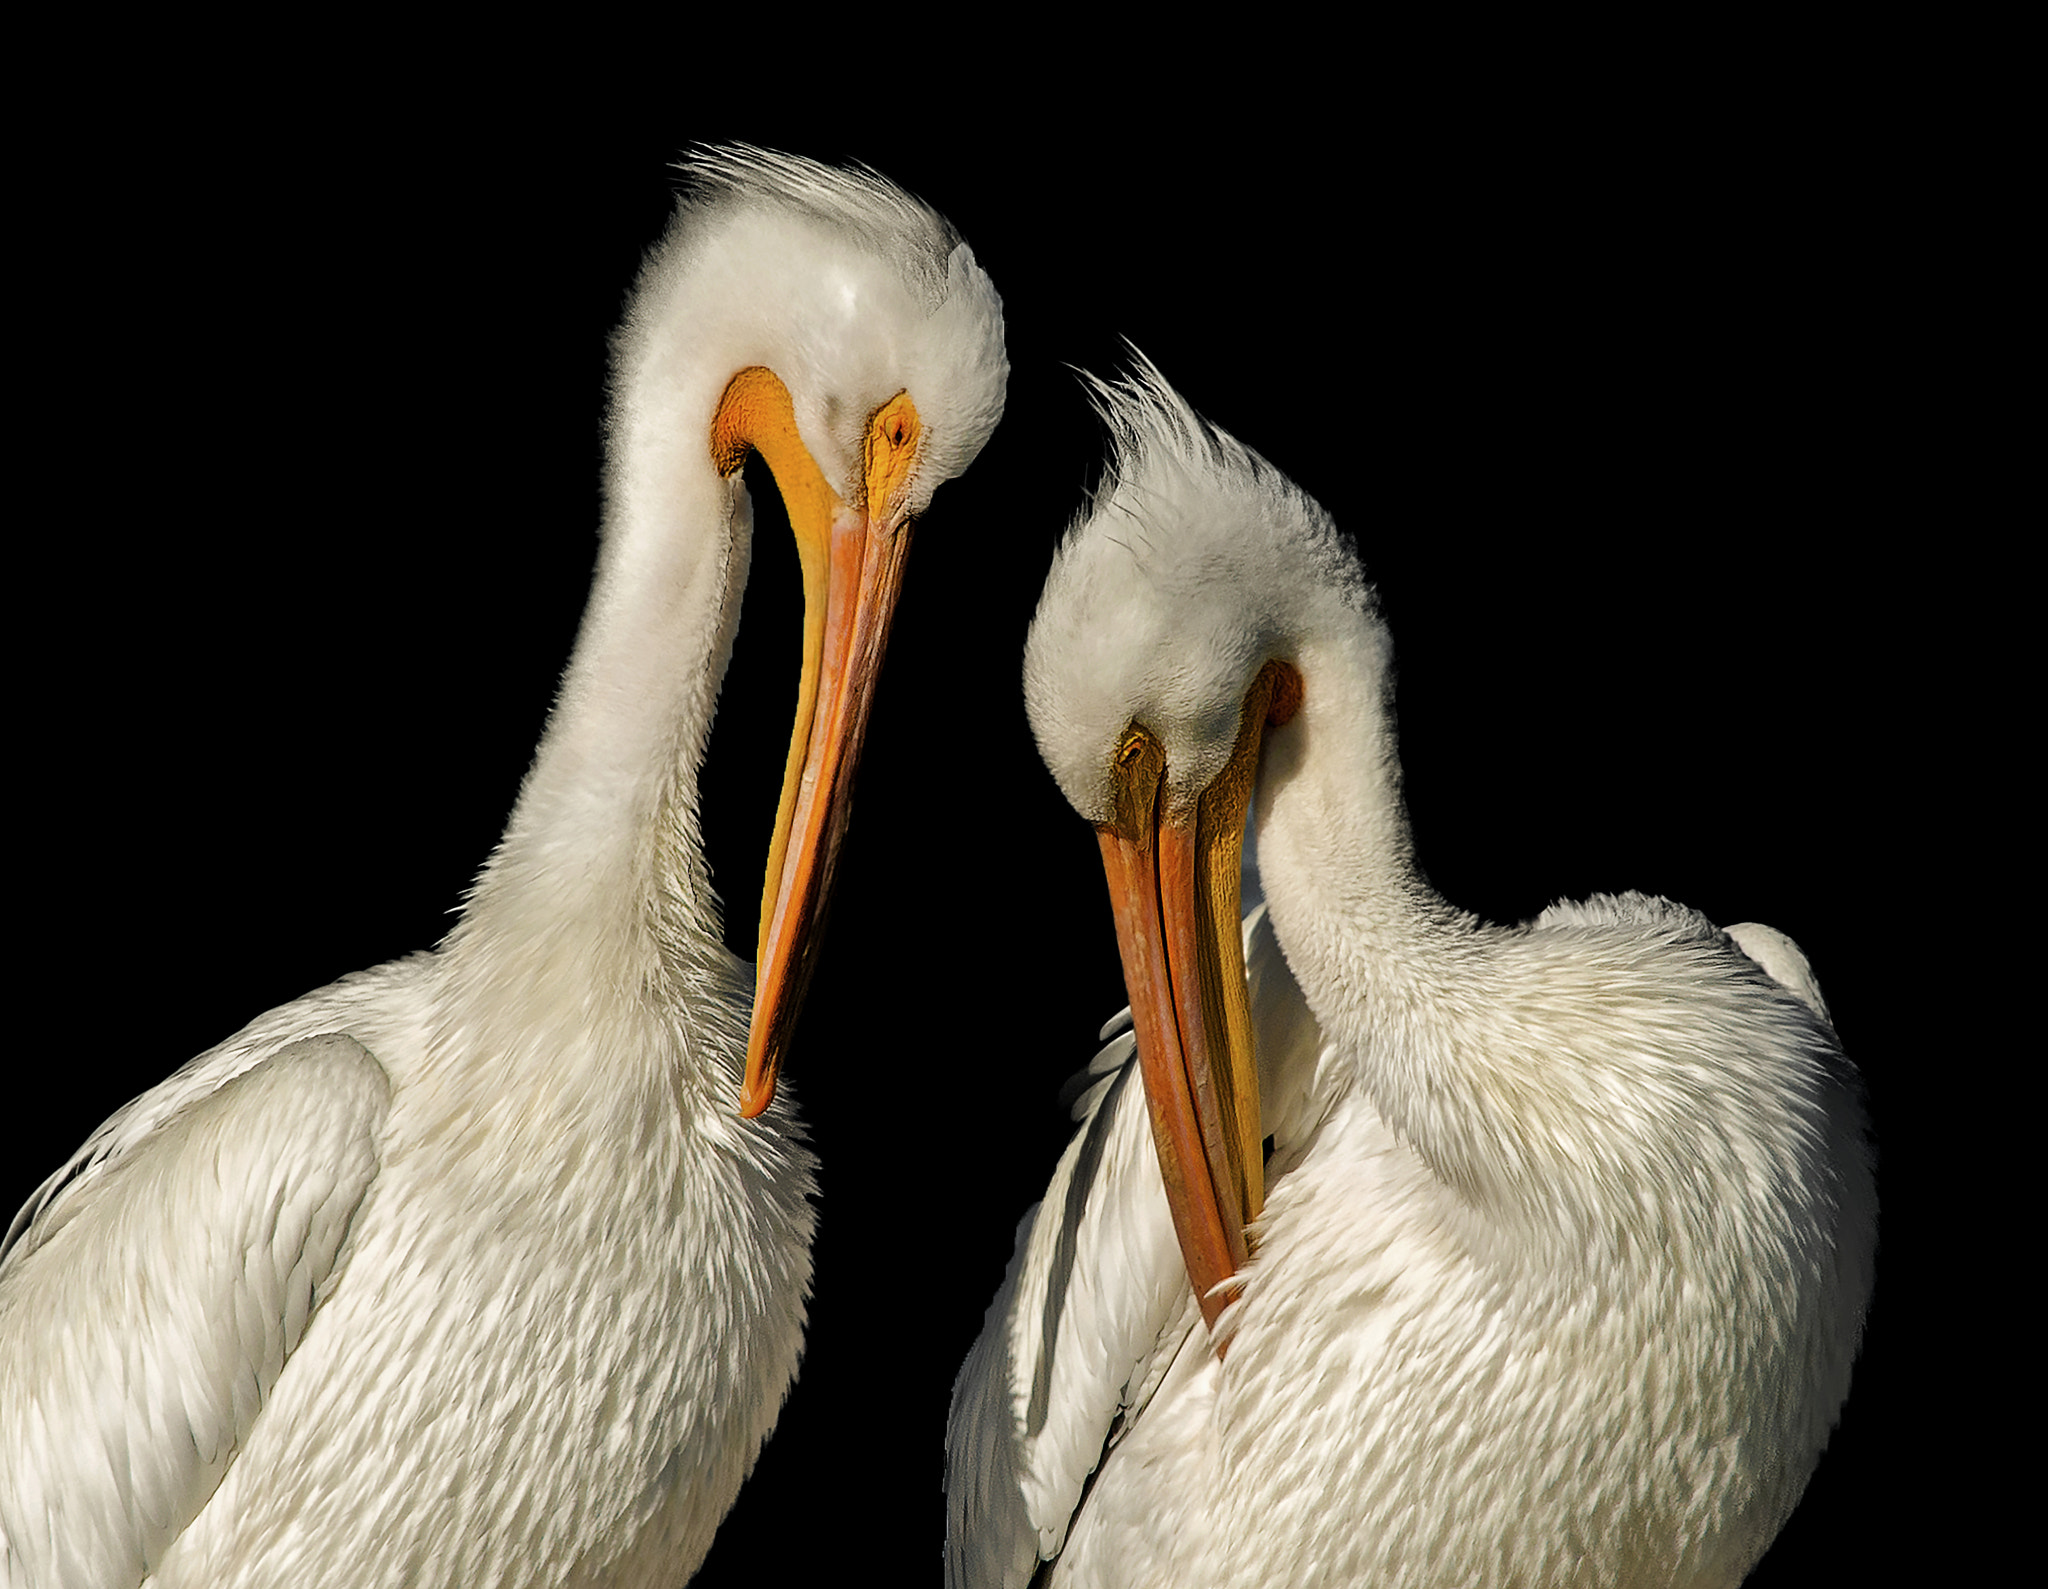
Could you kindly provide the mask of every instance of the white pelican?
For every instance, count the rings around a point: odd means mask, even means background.
[[[1248,449],[1201,421],[1150,367],[1099,397],[1117,441],[1110,477],[1057,556],[1026,649],[1026,698],[1041,751],[1070,802],[1099,829],[1136,1029],[1106,1047],[1045,1201],[1021,1225],[1010,1271],[955,1388],[949,1443],[948,1583],[966,1586],[1077,1585],[1639,1586],[1737,1584],[1796,1504],[1844,1400],[1870,1285],[1876,1206],[1857,1085],[1803,955],[1782,935],[1754,924],[1721,931],[1689,909],[1636,894],[1560,904],[1516,928],[1483,924],[1435,894],[1413,861],[1393,737],[1390,639],[1358,559],[1320,508]],[[1239,926],[1239,836],[1253,790],[1260,905]]]
[[[913,518],[975,456],[1001,414],[1006,374],[999,300],[965,244],[932,211],[877,177],[745,149],[700,153],[668,236],[649,256],[616,343],[606,518],[595,588],[560,696],[506,832],[441,948],[350,977],[264,1015],[110,1118],[16,1217],[0,1269],[0,1582],[29,1589],[107,1585],[675,1585],[692,1575],[773,1424],[797,1368],[809,1278],[813,1161],[774,1082],[808,970]],[[697,778],[748,572],[752,511],[738,466],[755,449],[771,466],[800,546],[807,603],[801,689],[763,900],[759,983],[726,951],[698,837]]]

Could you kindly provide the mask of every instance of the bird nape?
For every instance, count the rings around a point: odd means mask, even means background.
[[[1025,651],[1026,699],[1042,755],[1072,806],[1098,830],[1134,1024],[1102,1050],[1047,1195],[1021,1229],[1009,1271],[955,1386],[948,1446],[948,1583],[979,1585],[1734,1585],[1795,1507],[1843,1404],[1870,1290],[1876,1203],[1859,1088],[1803,955],[1784,935],[1751,923],[1722,930],[1688,908],[1634,893],[1559,904],[1520,926],[1489,925],[1442,899],[1415,864],[1393,728],[1391,638],[1357,555],[1319,506],[1252,451],[1202,421],[1147,363],[1122,384],[1094,389],[1115,442],[1108,477],[1057,553]],[[1262,901],[1239,923],[1239,842],[1249,810]]]
[[[1007,373],[999,299],[968,248],[936,213],[876,175],[735,147],[696,153],[668,235],[648,256],[616,342],[601,560],[571,665],[506,832],[442,946],[339,981],[264,1015],[119,1111],[29,1200],[0,1254],[0,1580],[30,1584],[673,1585],[692,1574],[774,1423],[797,1367],[810,1274],[812,1158],[776,1085],[814,953],[913,521],[979,451],[1001,414]],[[745,582],[753,515],[738,467],[754,451],[770,466],[799,544],[806,603],[801,691],[764,890],[758,975],[726,951],[700,841],[697,781]]]

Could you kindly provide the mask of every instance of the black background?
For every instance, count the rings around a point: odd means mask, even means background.
[[[844,115],[688,111],[626,122],[515,95],[456,104],[416,83],[365,99],[222,90],[130,112],[22,165],[26,413],[16,420],[14,747],[18,1026],[10,1208],[117,1104],[274,1003],[437,940],[508,812],[574,634],[594,556],[607,338],[690,141],[738,138],[876,166],[950,215],[1004,294],[1013,374],[1006,419],[969,475],[944,487],[921,528],[866,757],[825,958],[788,1072],[825,1165],[806,1364],[779,1426],[698,1582],[820,1581],[880,1564],[914,1582],[937,1574],[948,1387],[1069,1129],[1055,1095],[1123,999],[1094,843],[1039,765],[1020,704],[1019,651],[1051,549],[1096,474],[1103,443],[1068,365],[1112,371],[1131,337],[1196,404],[1311,490],[1358,539],[1396,636],[1401,740],[1421,860],[1448,898],[1498,920],[1522,919],[1559,897],[1635,887],[1789,931],[1808,952],[1872,1092],[1885,1203],[1878,1297],[1842,1430],[1757,1585],[1854,1581],[1900,1559],[1941,1516],[1920,1406],[1936,1394],[1923,1337],[1947,1280],[1943,1109],[1916,1086],[1920,1015],[1942,995],[1915,913],[1951,847],[1927,798],[1949,721],[1925,628],[1958,526],[1931,499],[1912,138],[1777,82],[1638,94],[1420,97],[1401,117],[1240,101],[1212,84],[1082,125],[1027,103],[861,99]],[[799,600],[789,543],[762,488],[754,574],[704,785],[713,866],[746,954],[793,697]]]

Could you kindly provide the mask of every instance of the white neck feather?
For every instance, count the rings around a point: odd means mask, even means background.
[[[1830,1075],[1831,1033],[1799,999],[1759,991],[1760,975],[1696,912],[1641,897],[1603,902],[1525,927],[1492,927],[1442,901],[1417,868],[1403,802],[1387,686],[1387,642],[1376,618],[1350,613],[1348,626],[1321,625],[1299,654],[1306,695],[1298,717],[1268,737],[1258,797],[1258,857],[1273,928],[1332,1049],[1318,1078],[1326,1108],[1343,1089],[1361,1087],[1381,1116],[1485,1224],[1512,1227],[1520,1244],[1536,1229],[1608,1240],[1623,1203],[1677,1242],[1712,1239],[1701,1223],[1739,1203],[1776,1219],[1771,1166],[1811,1164],[1811,1185],[1830,1183],[1828,1134],[1852,1115]]]
[[[1391,644],[1378,615],[1328,603],[1315,632],[1304,636],[1295,660],[1304,680],[1304,703],[1292,722],[1269,731],[1263,752],[1256,809],[1258,866],[1272,918],[1291,965],[1321,1025],[1351,1050],[1368,1048],[1377,1012],[1413,1005],[1417,990],[1444,974],[1436,962],[1473,924],[1437,897],[1415,864],[1389,699]]]
[[[705,349],[674,339],[642,341],[639,368],[622,354],[603,549],[591,599],[557,702],[503,839],[484,869],[447,951],[455,976],[490,990],[478,1007],[509,1014],[508,1030],[531,1034],[553,1009],[587,1031],[593,1002],[609,1001],[618,1020],[635,1029],[699,1015],[681,991],[711,980],[739,985],[721,942],[721,913],[703,859],[698,807],[698,777],[738,622],[751,548],[751,510],[743,482],[718,476],[709,452],[712,410],[729,371]],[[731,1081],[702,1054],[689,1067],[705,1086],[727,1093]],[[679,300],[668,318],[687,324],[690,306]],[[703,1046],[684,1041],[685,1058]]]

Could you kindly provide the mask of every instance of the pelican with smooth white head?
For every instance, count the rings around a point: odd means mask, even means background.
[[[1110,476],[1059,552],[1026,648],[1026,701],[1043,756],[1102,846],[1135,1028],[1105,1049],[1048,1196],[1021,1226],[1011,1270],[956,1386],[949,1442],[949,1583],[1151,1586],[1735,1585],[1793,1510],[1844,1402],[1871,1282],[1876,1202],[1858,1085],[1797,946],[1753,923],[1723,931],[1685,907],[1635,894],[1560,904],[1518,927],[1485,924],[1435,893],[1413,858],[1393,729],[1390,637],[1357,556],[1321,509],[1258,456],[1201,420],[1150,366],[1097,395],[1116,442]],[[1261,904],[1239,923],[1240,834],[1252,800]]]
[[[942,218],[877,176],[747,149],[699,152],[667,238],[650,254],[616,342],[605,519],[596,583],[563,688],[505,834],[445,943],[276,1008],[113,1115],[17,1216],[0,1263],[0,1579],[11,1585],[675,1585],[693,1574],[774,1423],[798,1365],[811,1267],[813,1160],[775,1079],[807,977],[914,516],[978,453],[1001,413],[1007,369],[998,296]],[[756,450],[771,467],[800,547],[806,601],[800,697],[764,892],[758,972],[728,954],[698,832],[698,779],[748,570],[753,513],[739,467]]]

